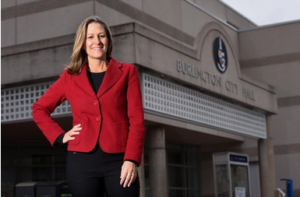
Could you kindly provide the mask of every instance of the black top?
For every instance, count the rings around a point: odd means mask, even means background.
[[[91,85],[94,91],[96,95],[101,85],[105,75],[106,71],[99,73],[93,73],[89,71],[87,71],[87,75]]]
[[[87,70],[87,75],[90,83],[96,95],[97,95],[97,93],[101,85],[105,75],[106,71],[99,73],[95,73],[88,71]],[[55,143],[59,144],[63,144],[63,138],[65,134],[64,132],[63,134],[62,134],[56,139]],[[130,161],[136,164],[137,166],[138,164],[137,162],[132,160],[127,160]],[[98,147],[100,146],[95,146]]]

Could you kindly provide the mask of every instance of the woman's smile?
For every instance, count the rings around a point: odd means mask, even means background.
[[[108,47],[108,39],[104,28],[101,24],[97,23],[90,23],[88,26],[87,31],[87,35],[85,43],[85,47],[87,55],[89,60],[96,59],[106,59],[106,55]]]

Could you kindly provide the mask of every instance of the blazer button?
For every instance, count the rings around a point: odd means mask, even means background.
[[[100,117],[98,117],[97,116],[96,121],[100,121]]]
[[[94,102],[94,105],[98,105],[98,101],[96,99]]]

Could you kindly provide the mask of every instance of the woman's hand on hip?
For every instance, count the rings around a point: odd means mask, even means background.
[[[123,185],[124,189],[127,185],[129,188],[131,184],[136,180],[137,176],[137,165],[130,161],[124,161],[124,162],[121,169],[120,185]]]
[[[82,129],[80,124],[76,125],[70,130],[71,131],[66,132],[63,138],[63,143],[67,143],[68,141],[73,140],[75,139],[75,135],[79,135],[80,132],[78,132]]]

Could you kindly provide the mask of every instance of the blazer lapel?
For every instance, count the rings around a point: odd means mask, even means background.
[[[123,73],[119,68],[123,66],[118,62],[112,58],[111,58],[107,69],[102,83],[99,90],[98,89],[97,97],[99,97],[101,96],[107,91],[120,79],[123,74]]]
[[[78,85],[87,93],[94,97],[95,98],[96,96],[94,90],[93,90],[91,85],[87,76],[87,64],[84,64],[82,67],[82,69],[80,73],[80,74],[77,75],[76,80],[75,80]]]

